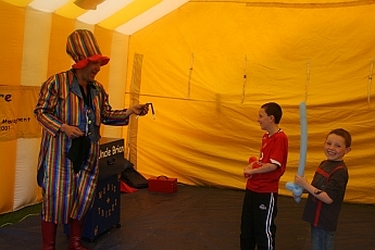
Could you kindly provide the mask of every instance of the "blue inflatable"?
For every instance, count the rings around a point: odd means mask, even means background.
[[[307,123],[306,110],[306,106],[305,102],[301,102],[300,105],[300,125],[301,129],[300,154],[298,169],[298,173],[296,173],[300,176],[304,176],[305,167],[307,150]],[[286,184],[286,188],[292,192],[295,198],[295,200],[298,204],[300,201],[303,190],[300,186],[297,185],[293,182],[287,182]]]

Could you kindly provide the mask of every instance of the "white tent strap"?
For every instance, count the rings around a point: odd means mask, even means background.
[[[243,104],[245,99],[246,93],[247,77],[247,55],[245,55],[243,69],[244,67],[243,83],[242,96],[241,100],[241,104]]]
[[[310,69],[311,63],[309,62],[311,61],[307,62],[306,71],[306,75],[305,90],[304,102],[307,102],[308,93],[308,89],[310,78]]]
[[[187,91],[187,99],[190,99],[190,95],[191,83],[192,74],[193,70],[194,58],[194,53],[191,53],[190,63],[189,72],[188,82]]]
[[[371,88],[373,76],[373,72],[374,64],[375,59],[373,59],[370,66],[370,72],[368,78],[367,96],[367,98],[368,105],[370,105],[371,92]]]

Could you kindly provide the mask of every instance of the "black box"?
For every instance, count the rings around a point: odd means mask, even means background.
[[[114,227],[120,227],[121,197],[120,187],[121,175],[125,168],[124,149],[124,139],[114,138],[100,138],[100,145],[99,168],[99,179],[96,192],[94,204],[86,216],[82,233],[82,238],[93,241],[102,234]],[[64,225],[64,231],[66,235],[69,235],[69,225]]]
[[[123,172],[126,166],[125,167],[124,149],[125,151],[124,144],[124,139],[114,138],[106,138],[104,137],[100,139],[99,169],[99,181],[115,174]]]
[[[133,188],[139,189],[146,188],[148,187],[148,183],[147,179],[134,169],[133,164],[129,161],[125,159],[125,169],[122,173],[122,180],[129,186]]]

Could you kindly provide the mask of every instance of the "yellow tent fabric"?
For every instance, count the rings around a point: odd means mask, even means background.
[[[287,171],[280,183],[280,194],[291,195],[284,187],[287,181],[292,181],[298,165],[300,132],[298,104],[306,100],[308,123],[308,149],[306,167],[306,174],[311,181],[315,169],[324,158],[323,145],[326,134],[334,128],[342,127],[350,131],[353,137],[352,151],[345,159],[349,167],[350,179],[345,201],[374,204],[375,170],[371,166],[375,158],[374,149],[374,90],[372,80],[375,51],[375,32],[371,24],[374,20],[375,5],[317,4],[278,4],[211,2],[191,1],[183,7],[131,36],[129,57],[137,53],[143,55],[141,90],[140,102],[152,101],[156,110],[156,120],[140,119],[137,141],[138,158],[137,165],[140,171],[152,175],[177,176],[183,183],[244,188],[244,182],[241,173],[249,156],[258,154],[262,132],[256,122],[259,105],[269,101],[276,101],[283,106],[285,113],[280,125],[290,138],[290,151]],[[130,74],[127,83],[132,83]]]
[[[182,183],[244,189],[245,183],[242,172],[250,155],[258,156],[262,132],[256,121],[260,105],[271,100],[282,104],[284,115],[280,125],[289,137],[290,149],[287,170],[280,183],[280,195],[292,195],[285,187],[285,182],[292,181],[297,169],[299,158],[300,129],[299,104],[304,100],[307,105],[308,131],[308,149],[305,174],[311,180],[315,169],[324,158],[323,143],[326,135],[331,129],[342,127],[350,131],[353,137],[352,150],[345,158],[350,176],[345,201],[375,205],[375,169],[371,167],[375,159],[375,115],[373,77],[375,53],[374,1],[302,1],[298,4],[293,1],[208,1],[190,0],[161,18],[130,34],[121,32],[120,26],[137,18],[127,14],[123,22],[119,14],[107,18],[94,25],[77,20],[85,11],[74,9],[72,0],[53,12],[45,12],[27,7],[31,1],[0,1],[0,52],[3,62],[0,72],[0,84],[14,86],[39,86],[50,75],[69,68],[72,62],[65,52],[66,37],[76,28],[88,28],[94,31],[103,53],[112,57],[110,62],[97,77],[106,87],[114,108],[124,108],[136,102],[152,102],[156,112],[154,120],[151,115],[137,119],[132,119],[129,127],[121,128],[104,127],[101,135],[109,137],[122,137],[126,139],[127,149],[126,157],[136,164],[137,170],[146,177],[164,175],[175,177]],[[39,138],[20,138],[10,141],[0,142],[0,214],[40,201],[41,197],[35,178]],[[124,8],[139,10],[142,5],[139,0]],[[163,0],[145,6],[145,11],[153,11]]]

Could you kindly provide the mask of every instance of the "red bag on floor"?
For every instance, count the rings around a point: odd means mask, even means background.
[[[153,192],[173,193],[177,191],[177,178],[169,178],[166,176],[160,176],[156,177],[152,177],[148,179],[148,191]]]

